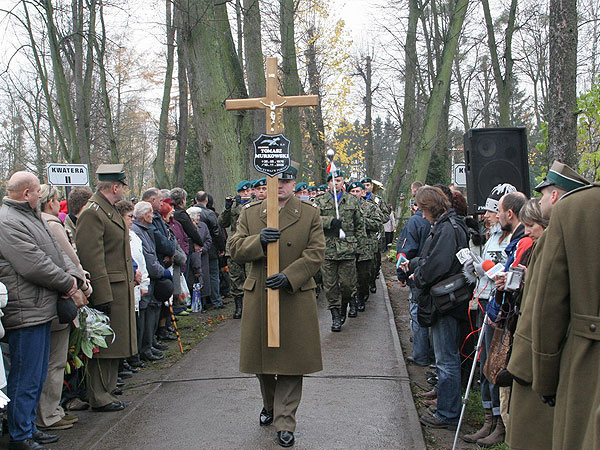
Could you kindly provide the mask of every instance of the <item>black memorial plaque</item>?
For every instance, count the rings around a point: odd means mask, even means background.
[[[290,142],[283,134],[271,135],[262,134],[254,142],[254,166],[257,171],[266,174],[270,176],[274,176],[282,173],[289,168],[291,160],[290,159],[289,148]]]

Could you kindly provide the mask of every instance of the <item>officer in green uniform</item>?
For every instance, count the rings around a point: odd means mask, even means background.
[[[369,287],[373,271],[375,261],[375,257],[379,243],[377,234],[383,222],[383,217],[379,208],[375,202],[365,198],[365,188],[362,182],[355,181],[349,184],[349,193],[358,199],[361,207],[365,224],[366,239],[358,241],[358,250],[356,262],[357,270],[357,307],[358,311],[365,311],[365,302],[369,294]],[[353,318],[353,309],[351,304],[349,316]]]
[[[322,267],[323,284],[332,318],[332,331],[340,331],[345,318],[348,304],[353,304],[356,308],[356,262],[357,244],[360,240],[365,239],[365,227],[360,206],[357,199],[341,189],[344,182],[342,170],[337,170],[328,176],[329,192],[317,198],[315,202],[319,207],[321,212],[321,217],[326,239],[326,245],[325,260]],[[334,196],[334,182],[339,211],[339,219],[336,215]],[[343,235],[339,231],[343,229]]]
[[[76,241],[78,255],[84,269],[90,273],[93,294],[88,298],[92,307],[110,316],[110,324],[115,333],[115,340],[107,339],[108,348],[100,348],[100,352],[94,355],[87,367],[88,397],[93,410],[104,412],[121,410],[128,406],[128,402],[119,401],[112,393],[116,388],[119,361],[137,354],[133,266],[129,240],[129,231],[121,215],[113,205],[124,197],[125,175],[123,164],[101,164],[96,171],[98,177],[97,190],[83,210],[77,222]]]
[[[241,212],[242,206],[250,200],[250,192],[251,182],[244,180],[238,183],[236,197],[227,197],[225,201],[225,209],[219,217],[218,221],[220,226],[224,228],[230,228],[230,237],[236,232],[237,222]],[[244,267],[238,264],[230,258],[228,264],[231,283],[231,287],[230,292],[234,299],[236,309],[233,316],[234,319],[240,319],[242,315],[243,301],[243,285],[246,277]],[[229,241],[226,243],[225,256],[230,257]]]
[[[266,177],[264,177],[259,179],[254,182],[254,188],[256,192],[256,199],[257,201],[261,201],[267,198],[267,181]]]
[[[249,264],[248,276],[244,285],[244,308],[241,327],[240,354],[240,368],[241,372],[257,374],[264,404],[259,416],[259,424],[263,426],[274,424],[279,445],[289,447],[293,445],[296,422],[295,414],[301,400],[303,375],[322,370],[322,361],[317,308],[313,276],[323,262],[325,242],[318,209],[313,203],[297,199],[294,195],[294,181],[297,168],[291,167],[278,177],[279,229],[267,228],[266,201],[249,203],[242,210],[236,233],[231,239],[230,245],[232,257],[240,264]],[[280,347],[267,347],[267,288],[278,289],[279,295]],[[266,245],[271,242],[279,242],[279,273],[266,278]]]
[[[308,186],[306,182],[299,182],[298,184],[297,182],[295,189],[295,193],[296,197],[302,200],[308,200],[309,198]]]
[[[376,281],[380,272],[381,262],[381,248],[384,248],[385,236],[383,225],[389,219],[391,212],[391,208],[382,197],[374,193],[373,192],[373,183],[372,179],[368,177],[364,177],[361,181],[365,187],[366,193],[366,199],[374,201],[380,209],[383,216],[387,218],[381,225],[379,232],[379,244],[377,248],[370,286],[370,291],[374,294],[376,291]]]

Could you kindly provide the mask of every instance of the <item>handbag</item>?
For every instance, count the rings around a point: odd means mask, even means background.
[[[60,324],[66,324],[72,322],[77,316],[78,309],[71,297],[65,298],[59,297],[57,303],[57,313]]]
[[[494,331],[487,358],[483,371],[488,381],[500,387],[507,387],[511,385],[512,381],[512,375],[508,372],[507,367],[510,356],[512,343],[512,334],[508,329],[500,327],[493,323]]]
[[[465,277],[461,272],[460,274],[453,275],[437,283],[430,288],[430,295],[437,310],[442,314],[446,313],[472,298],[473,290],[473,286],[469,284]]]

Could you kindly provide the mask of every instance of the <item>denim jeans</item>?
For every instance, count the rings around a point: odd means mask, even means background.
[[[219,276],[220,272],[219,267],[219,262],[218,258],[209,259],[210,280],[211,302],[214,306],[219,306],[223,304],[220,293],[220,281]]]
[[[11,400],[8,404],[8,426],[11,441],[21,441],[31,438],[35,428],[36,411],[47,374],[50,345],[50,321],[44,324],[7,331],[6,335],[10,350],[10,371],[8,376],[7,395]]]
[[[490,382],[485,376],[483,371],[491,343],[494,330],[492,326],[488,324],[483,324],[484,341],[481,349],[480,360],[480,386],[482,405],[484,409],[491,409],[494,416],[500,416],[500,406],[499,391],[498,387]]]
[[[417,319],[417,314],[418,306],[416,302],[412,300],[413,296],[411,288],[410,314],[411,318],[410,322],[413,335],[413,358],[416,363],[424,366],[430,364],[430,357],[433,352],[430,344],[429,333],[429,328],[425,328],[420,326]]]
[[[435,415],[437,419],[450,423],[457,423],[460,414],[461,402],[461,374],[459,349],[460,329],[458,321],[454,317],[447,315],[442,315],[435,324],[431,327],[438,375],[437,394],[437,411]]]

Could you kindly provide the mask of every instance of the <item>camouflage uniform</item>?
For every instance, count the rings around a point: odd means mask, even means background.
[[[369,287],[372,279],[375,266],[375,258],[379,248],[379,240],[377,235],[383,223],[384,217],[380,209],[374,201],[361,198],[359,200],[364,219],[366,234],[366,239],[359,241],[356,263],[357,267],[358,308],[359,312],[364,310],[364,303],[369,294]]]
[[[243,286],[246,277],[245,268],[231,259],[230,255],[229,240],[227,241],[225,250],[225,254],[228,258],[228,264],[231,283],[230,294],[234,297],[242,297],[244,293]],[[241,213],[243,205],[236,202],[231,208],[226,208],[219,217],[218,221],[220,226],[224,228],[230,227],[231,232],[230,236],[234,235],[236,231],[238,219]]]
[[[374,202],[379,208],[382,216],[387,219],[382,221],[379,229],[378,244],[376,250],[370,284],[371,291],[375,293],[376,287],[376,281],[378,277],[381,265],[381,249],[385,240],[384,223],[388,221],[392,209],[383,198],[371,192],[371,196],[368,195],[368,200]]]
[[[346,239],[340,239],[338,230],[331,227],[332,220],[336,218],[335,203],[332,194],[328,193],[316,198],[316,202],[320,209],[322,222],[326,239],[325,259],[322,268],[323,285],[328,302],[328,307],[332,312],[332,317],[336,314],[341,313],[343,319],[348,304],[353,301],[356,293],[356,263],[357,243],[365,239],[365,226],[358,200],[343,190],[339,202],[339,212],[343,230],[346,234]]]

